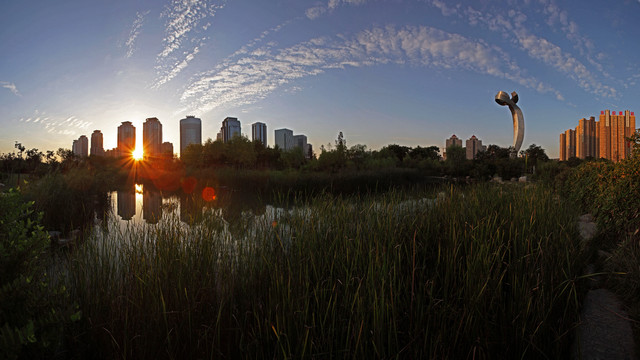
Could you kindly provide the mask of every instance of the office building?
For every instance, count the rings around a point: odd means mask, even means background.
[[[162,153],[162,125],[157,118],[153,117],[154,118],[147,118],[143,124],[143,155],[145,159],[151,159],[158,158]]]
[[[267,146],[267,131],[266,124],[259,122],[255,122],[257,123],[252,124],[252,141],[260,141],[266,148]]]
[[[173,144],[170,142],[163,142],[161,148],[161,155],[166,158],[173,158],[174,151],[173,148]]]
[[[292,149],[294,144],[293,139],[293,131],[288,129],[284,128],[275,130],[275,143],[281,150],[286,151]]]
[[[232,117],[228,117],[223,120],[222,125],[221,131],[223,140],[224,143],[228,143],[234,136],[241,136],[241,125],[237,118]]]
[[[559,157],[562,162],[572,157],[577,157],[583,159],[590,157],[607,159],[617,162],[628,157],[631,153],[631,148],[630,143],[625,139],[632,135],[635,131],[635,117],[634,112],[627,111],[615,111],[605,110],[601,112],[598,122],[594,117],[580,119],[576,130],[570,129],[561,134],[559,140],[560,144]]]
[[[81,135],[78,139],[73,141],[72,150],[73,154],[80,157],[87,157],[88,155],[88,139],[85,135]]]
[[[187,146],[191,144],[202,144],[202,130],[201,119],[189,115],[184,119],[180,120],[180,151],[181,157],[184,152]]]
[[[449,139],[446,139],[445,145],[445,149],[450,147],[451,146],[455,146],[462,147],[462,140],[458,138],[454,133]]]
[[[103,135],[100,130],[96,130],[92,133],[91,138],[91,150],[90,154],[94,156],[104,156],[105,150],[104,152],[103,141]]]
[[[118,127],[117,134],[117,143],[118,155],[122,157],[131,157],[136,145],[136,135],[135,128],[130,121],[125,121]]]
[[[482,146],[482,141],[478,139],[474,134],[470,139],[466,140],[466,158],[469,160],[473,160],[476,156],[478,152],[486,150],[486,146]]]

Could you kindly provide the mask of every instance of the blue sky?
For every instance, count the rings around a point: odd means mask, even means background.
[[[574,128],[581,117],[597,116],[602,109],[639,111],[640,99],[640,0],[590,1],[526,0],[515,1],[381,0],[241,0],[89,1],[5,0],[0,5],[0,153],[13,152],[15,140],[30,148],[45,150],[70,147],[74,138],[102,130],[106,149],[115,147],[117,127],[122,121],[133,121],[141,138],[144,118],[157,116],[163,124],[164,138],[179,148],[179,119],[192,114],[203,120],[203,139],[215,137],[225,116],[237,117],[242,122],[242,131],[250,137],[252,122],[267,123],[269,145],[273,145],[273,130],[284,127],[307,136],[317,152],[320,146],[334,141],[339,131],[343,131],[348,145],[365,144],[372,150],[392,143],[410,146],[441,146],[452,133],[465,140],[474,134],[486,144],[511,145],[513,133],[509,111],[492,100],[498,91],[518,91],[525,120],[524,149],[533,143],[543,146],[551,157],[558,157],[558,134],[568,128]]]

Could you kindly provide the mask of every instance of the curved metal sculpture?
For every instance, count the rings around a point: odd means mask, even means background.
[[[515,91],[511,93],[511,99],[505,91],[499,91],[495,98],[496,103],[502,106],[508,106],[511,112],[513,121],[513,146],[516,156],[519,151],[521,147],[523,141],[524,135],[524,119],[523,114],[521,110],[516,104],[518,101],[518,95]]]

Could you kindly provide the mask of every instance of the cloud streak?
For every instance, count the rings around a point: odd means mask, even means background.
[[[344,4],[353,5],[360,5],[365,3],[369,0],[329,0],[326,5],[320,5],[312,7],[306,10],[305,14],[309,19],[314,20],[320,17],[326,13],[332,11],[338,7]]]
[[[532,77],[527,76],[506,53],[494,46],[426,26],[410,26],[399,28],[389,26],[363,31],[351,37],[343,36],[315,38],[284,49],[275,49],[270,45],[259,48],[234,62],[230,62],[198,76],[186,88],[181,97],[184,107],[204,112],[226,105],[239,106],[249,104],[264,98],[274,91],[300,78],[315,76],[330,70],[386,64],[409,64],[418,66],[471,71],[510,80],[544,93],[549,92],[563,98],[558,91]]]
[[[148,15],[150,11],[146,11],[142,13],[138,12],[136,14],[136,18],[133,23],[130,30],[128,38],[125,44],[127,50],[126,57],[129,58],[134,55],[135,49],[135,42],[140,32],[140,30],[144,22],[144,18]]]
[[[33,115],[28,117],[23,117],[17,120],[20,122],[41,128],[50,134],[59,135],[76,135],[81,130],[87,130],[93,123],[89,121],[85,121],[80,119],[74,115],[65,117],[51,116],[40,110],[35,110]]]
[[[210,20],[218,10],[225,6],[224,2],[216,3],[212,0],[172,0],[160,16],[166,19],[165,28],[165,35],[162,41],[163,47],[156,57],[156,67],[157,77],[151,88],[157,88],[165,84],[183,71],[198,53],[208,38],[202,34],[211,26]]]
[[[444,16],[456,16],[466,21],[473,26],[480,24],[492,31],[501,33],[504,38],[512,40],[519,48],[527,53],[530,57],[539,61],[572,79],[584,90],[596,95],[607,98],[614,98],[619,95],[616,89],[603,83],[588,69],[586,65],[559,46],[544,38],[534,34],[525,27],[527,17],[524,13],[512,9],[507,11],[506,16],[502,13],[484,13],[469,6],[465,7],[460,5],[449,6],[440,0],[431,0],[430,4],[439,9]],[[550,0],[539,0],[544,6],[542,11],[547,17],[547,25],[559,24],[569,40],[584,53],[593,48],[593,44],[584,37],[580,36],[577,26],[574,22],[569,21],[567,13],[562,11]],[[602,73],[602,66],[591,59],[590,63]]]
[[[20,97],[21,95],[16,86],[14,83],[4,81],[0,81],[0,87],[5,88],[12,92],[15,95]]]

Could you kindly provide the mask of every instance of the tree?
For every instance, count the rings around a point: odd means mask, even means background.
[[[545,150],[540,146],[535,145],[537,144],[532,144],[525,150],[521,151],[521,155],[525,156],[528,158],[528,162],[529,162],[535,165],[538,160],[543,161],[549,161],[549,157],[546,155]]]

